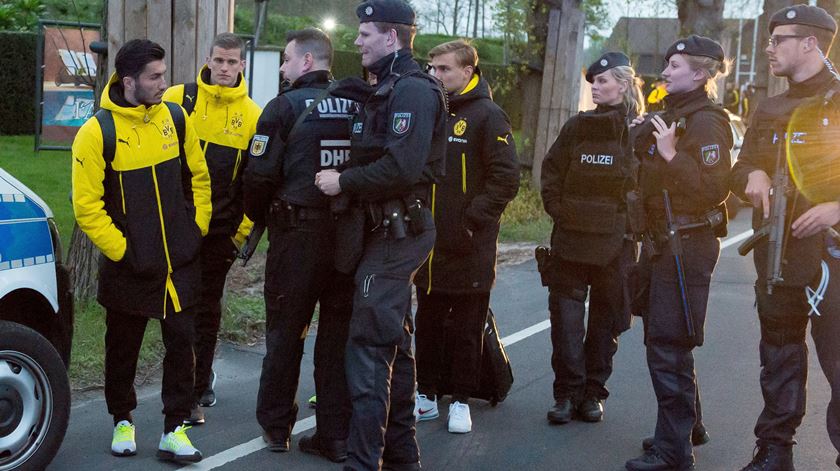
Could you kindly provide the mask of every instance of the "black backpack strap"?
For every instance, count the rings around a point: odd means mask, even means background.
[[[175,127],[179,145],[179,156],[181,160],[182,174],[182,184],[186,195],[191,201],[191,183],[192,173],[189,168],[185,151],[185,115],[180,105],[170,102],[164,102],[168,109],[172,118]]]
[[[116,133],[114,120],[111,111],[106,109],[99,109],[94,116],[99,123],[101,129],[103,146],[103,158],[106,164],[106,169],[110,167],[115,157],[116,145]]]
[[[192,114],[195,108],[198,96],[198,84],[194,82],[184,84],[182,101],[181,105],[184,109],[188,116]]]

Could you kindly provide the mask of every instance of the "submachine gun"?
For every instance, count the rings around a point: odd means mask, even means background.
[[[766,279],[767,293],[772,295],[774,286],[779,285],[784,281],[782,275],[782,261],[785,242],[785,230],[787,215],[787,204],[788,196],[791,191],[789,169],[783,153],[784,145],[779,145],[777,151],[776,166],[770,191],[771,202],[770,207],[770,217],[758,230],[738,247],[738,251],[741,256],[747,255],[761,239],[767,238],[767,258]]]
[[[239,258],[242,259],[242,267],[246,266],[251,257],[253,256],[262,236],[266,229],[266,225],[256,222],[255,221],[238,255]]]

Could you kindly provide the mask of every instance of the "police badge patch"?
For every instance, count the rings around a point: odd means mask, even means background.
[[[703,163],[708,166],[713,166],[717,164],[720,160],[720,150],[718,144],[704,146],[701,148],[701,152]]]
[[[255,135],[253,139],[251,144],[250,151],[251,156],[255,157],[259,157],[263,155],[267,147],[269,137],[264,135]]]
[[[400,135],[404,134],[410,129],[412,114],[410,113],[394,113],[392,128],[392,130],[395,134]]]

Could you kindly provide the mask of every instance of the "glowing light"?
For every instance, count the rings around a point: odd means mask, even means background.
[[[325,30],[329,31],[333,31],[336,28],[337,24],[334,18],[326,18],[323,22],[323,26]]]

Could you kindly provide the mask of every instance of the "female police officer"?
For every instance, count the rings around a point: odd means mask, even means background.
[[[730,165],[731,132],[725,112],[711,100],[716,96],[715,80],[727,72],[728,65],[722,47],[711,39],[693,35],[675,42],[666,52],[667,65],[662,74],[669,94],[665,99],[665,111],[642,124],[635,134],[635,151],[641,162],[640,186],[647,216],[648,238],[643,246],[640,271],[648,284],[647,306],[643,309],[648,366],[658,403],[657,423],[652,445],[643,455],[626,463],[626,468],[632,471],[692,469],[694,463],[691,436],[696,419],[696,385],[692,349],[703,344],[703,333],[710,279],[718,259],[720,247],[717,237],[726,234],[722,203],[728,195],[726,183]]]
[[[612,358],[616,352],[618,335],[629,328],[630,314],[623,296],[623,281],[627,268],[635,261],[635,244],[628,235],[626,193],[635,188],[639,163],[632,152],[628,123],[644,110],[640,82],[624,53],[606,53],[588,68],[586,78],[592,85],[592,97],[597,108],[570,118],[544,160],[542,171],[542,195],[546,211],[554,221],[551,255],[547,264],[541,264],[544,284],[548,286],[552,345],[552,365],[555,375],[553,388],[555,403],[546,416],[551,423],[567,423],[573,416],[588,422],[599,422],[603,416],[603,401],[609,396],[605,384],[612,371]],[[584,323],[587,292],[590,298],[588,329]]]

